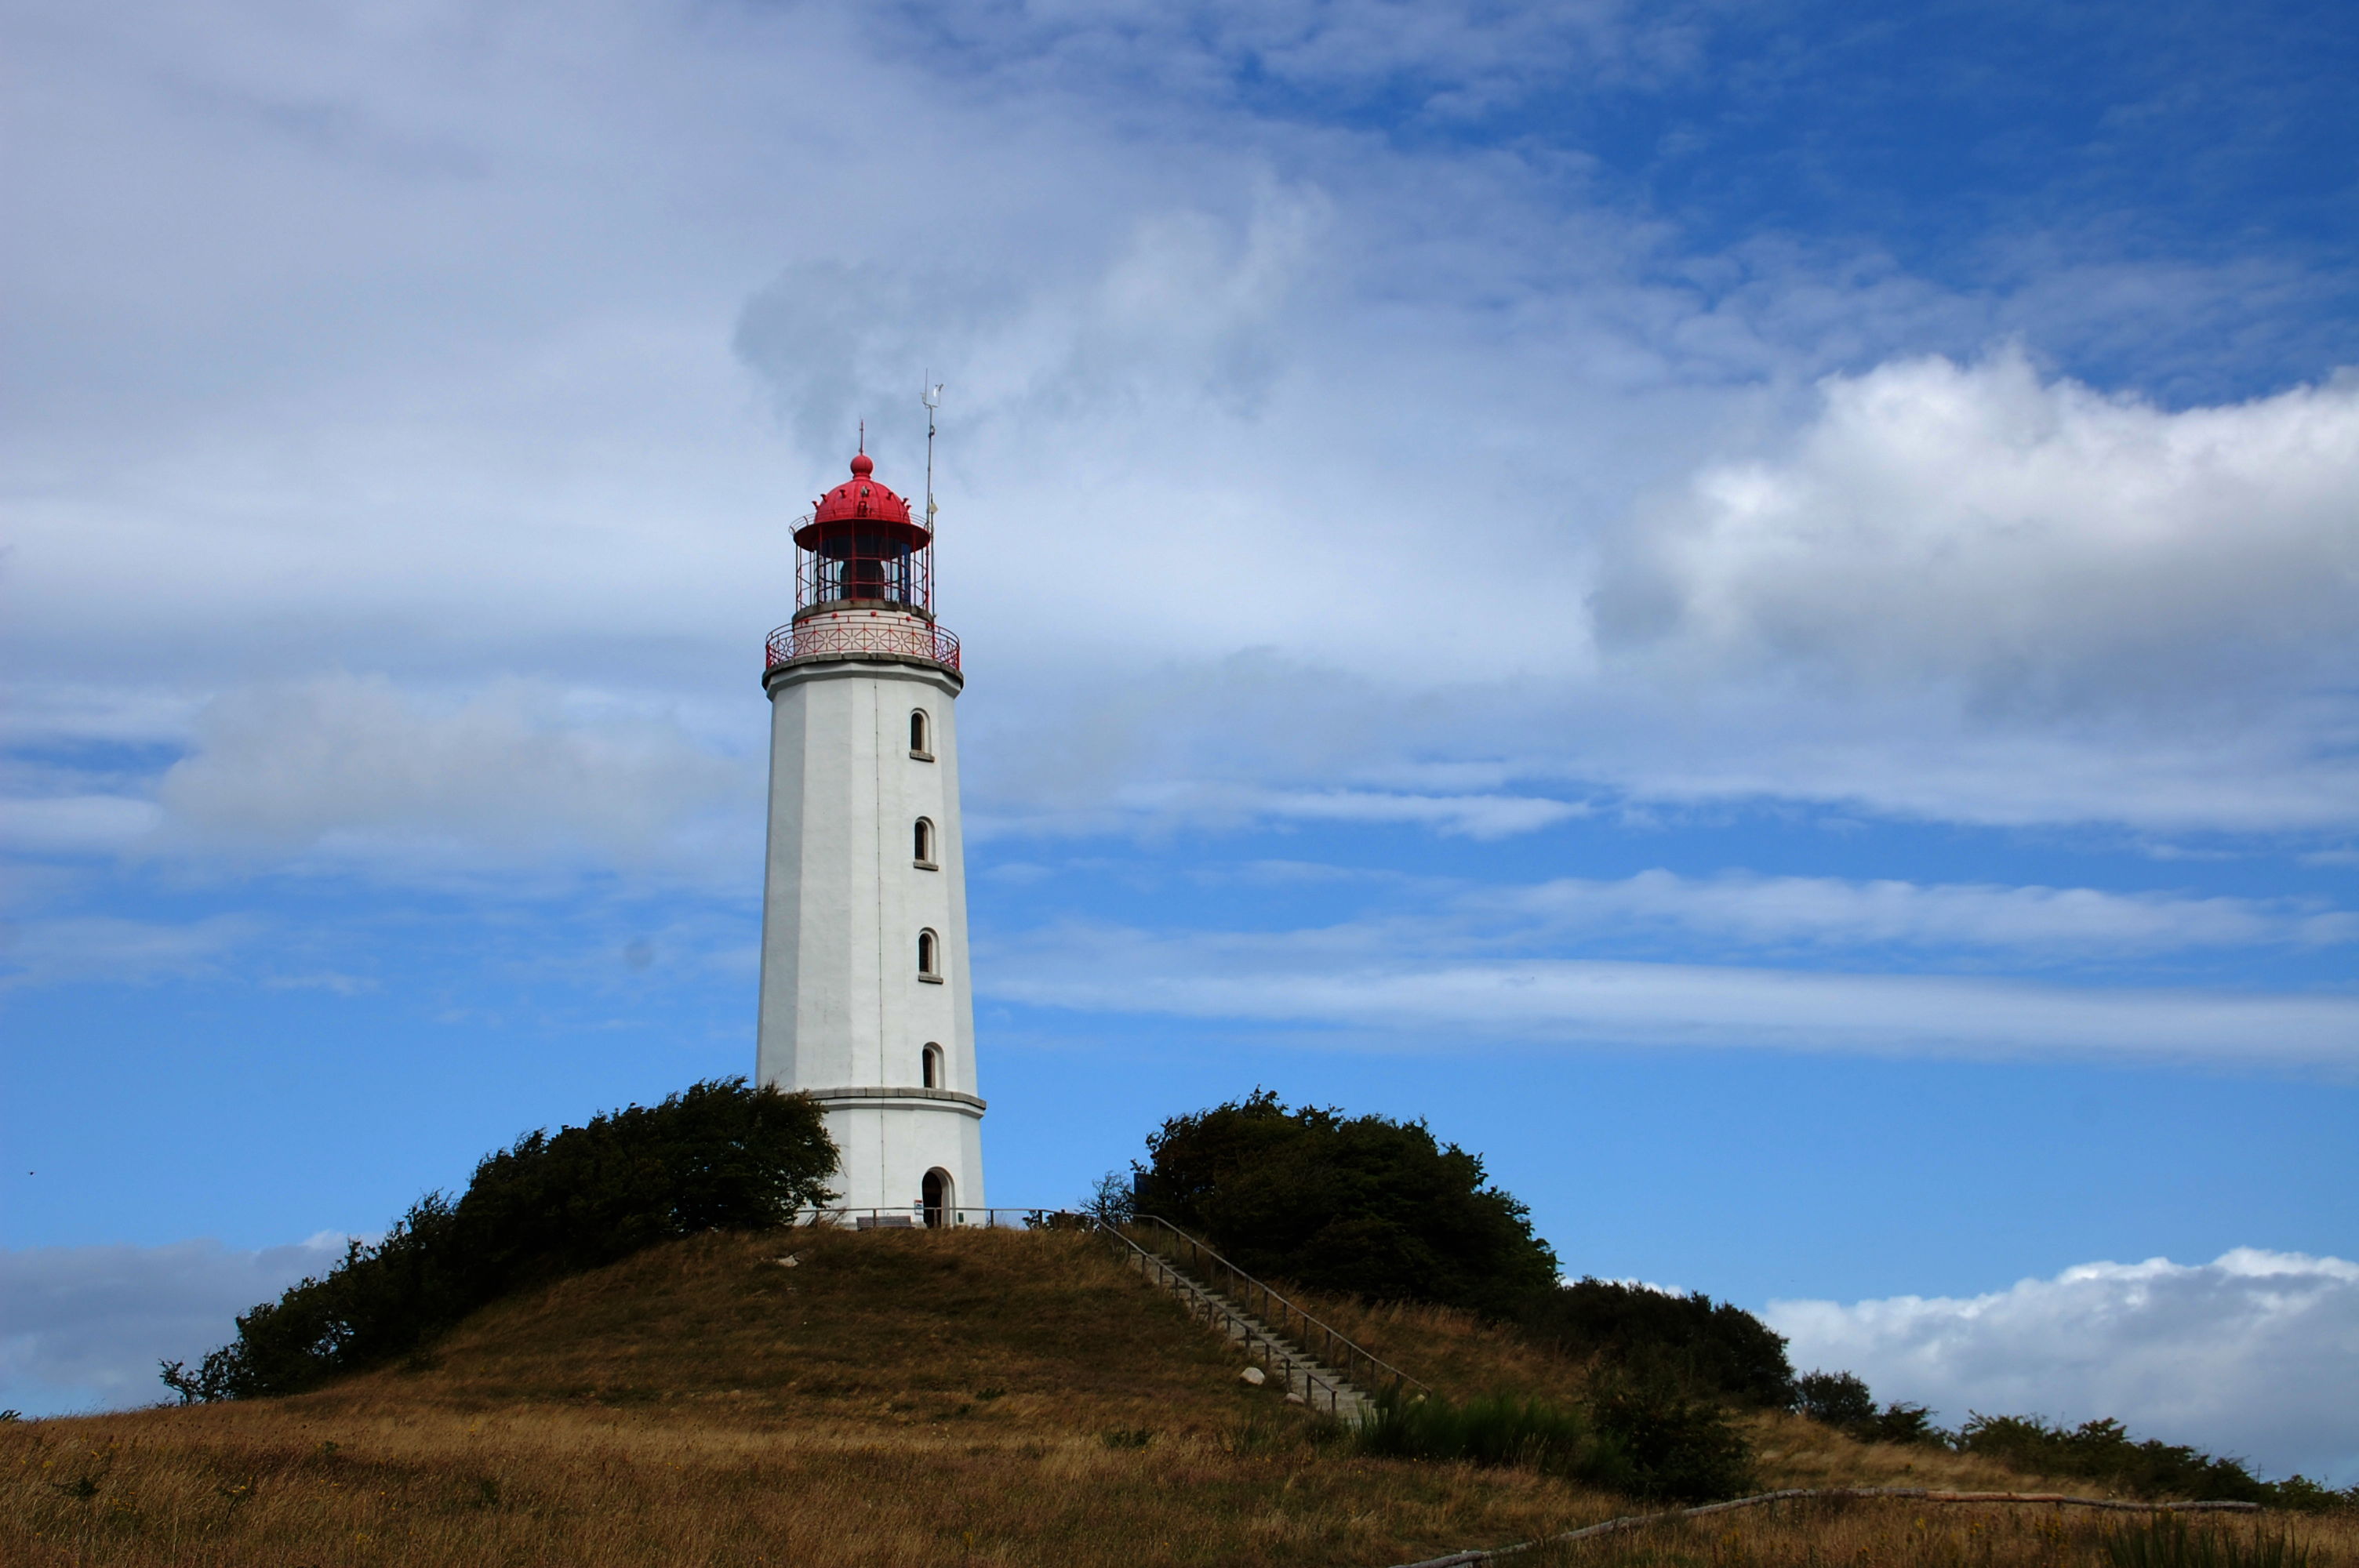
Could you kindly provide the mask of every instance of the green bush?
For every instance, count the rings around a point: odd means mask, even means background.
[[[2284,1481],[2268,1484],[2274,1494],[2270,1506],[2299,1511],[2321,1511],[2337,1509],[2359,1509],[2359,1484],[2337,1490],[2296,1473]]]
[[[1877,1406],[1867,1383],[1849,1370],[1831,1373],[1817,1369],[1796,1379],[1795,1410],[1805,1416],[1841,1430],[1851,1430],[1875,1419]]]
[[[1702,1294],[1687,1295],[1586,1277],[1527,1296],[1516,1319],[1524,1335],[1537,1343],[1574,1357],[1600,1356],[1638,1378],[1670,1380],[1697,1394],[1729,1399],[1761,1407],[1785,1409],[1795,1399],[1795,1380],[1785,1352],[1786,1341],[1753,1314]]]
[[[1723,1406],[1712,1400],[1698,1398],[1662,1376],[1609,1369],[1593,1379],[1589,1409],[1599,1433],[1614,1443],[1629,1468],[1620,1488],[1640,1498],[1698,1503],[1741,1496],[1756,1488],[1751,1448]]]
[[[1878,1410],[1867,1384],[1854,1373],[1814,1371],[1794,1379],[1794,1408],[1801,1414],[1834,1427],[1863,1442],[1951,1446],[1955,1436],[1933,1424],[1930,1409],[1920,1404],[1896,1401]]]
[[[1896,1401],[1878,1410],[1866,1383],[1853,1373],[1813,1371],[1795,1379],[1797,1411],[1866,1442],[1940,1445],[1982,1455],[2031,1474],[2075,1477],[2142,1497],[2159,1499],[2238,1501],[2302,1511],[2359,1507],[2359,1487],[2337,1490],[2297,1475],[2277,1482],[2260,1480],[2242,1461],[2208,1454],[2189,1446],[2131,1438],[2120,1421],[2099,1420],[2067,1428],[2034,1416],[1987,1416],[1973,1412],[1961,1431],[1950,1433],[1932,1423],[1930,1411],[1920,1405]]]
[[[1920,1404],[1894,1401],[1855,1426],[1853,1433],[1864,1442],[1905,1445],[1951,1446],[1953,1435],[1933,1424],[1930,1409]]]
[[[1432,1394],[1407,1399],[1390,1391],[1379,1396],[1371,1417],[1353,1434],[1355,1446],[1362,1452],[1381,1456],[1528,1467],[1548,1474],[1616,1487],[1627,1486],[1631,1468],[1616,1444],[1601,1436],[1584,1415],[1536,1400],[1493,1397],[1456,1402]]]
[[[1487,1183],[1480,1157],[1439,1142],[1425,1125],[1306,1106],[1291,1111],[1269,1092],[1258,1091],[1245,1099],[1169,1120],[1148,1141],[1150,1164],[1135,1166],[1130,1204],[1136,1212],[1202,1235],[1249,1273],[1376,1301],[1422,1300],[1505,1317],[1556,1279],[1556,1260],[1548,1245],[1533,1235],[1525,1206]]]
[[[751,1087],[741,1078],[701,1083],[655,1106],[601,1114],[583,1127],[532,1133],[480,1162],[465,1192],[455,1203],[438,1192],[422,1198],[374,1245],[352,1240],[343,1260],[323,1278],[308,1279],[237,1319],[237,1339],[208,1355],[193,1373],[181,1362],[165,1363],[163,1380],[187,1401],[287,1394],[407,1353],[486,1303],[517,1288],[608,1264],[660,1241],[718,1228],[759,1229],[788,1223],[796,1210],[831,1197],[824,1185],[838,1159],[813,1100]]]
[[[2130,1439],[2120,1421],[2097,1419],[2071,1429],[2050,1425],[2038,1417],[1972,1415],[1958,1435],[1960,1448],[2031,1472],[2084,1477],[2146,1498],[2269,1503],[2276,1500],[2272,1486],[2255,1477],[2241,1462],[2205,1454],[2188,1446]]]
[[[2299,1475],[2274,1483],[2256,1478],[2242,1461],[2208,1454],[2189,1446],[2131,1438],[2118,1420],[2092,1421],[2072,1428],[2052,1426],[2038,1417],[1992,1417],[1974,1413],[1957,1436],[1956,1446],[2032,1472],[2085,1477],[2145,1498],[2246,1502],[2302,1511],[2359,1507],[2359,1486],[2338,1491]]]

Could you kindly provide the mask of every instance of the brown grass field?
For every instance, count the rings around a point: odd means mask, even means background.
[[[486,1310],[419,1359],[296,1398],[0,1425],[0,1564],[319,1568],[347,1564],[488,1565],[1022,1564],[1400,1563],[1468,1546],[1505,1545],[1636,1510],[1627,1500],[1517,1471],[1363,1458],[1272,1390],[1245,1387],[1236,1356],[1088,1239],[1067,1232],[805,1232],[690,1240]],[[1879,1504],[1790,1505],[1520,1557],[1516,1563],[2098,1565],[2112,1521],[2043,1509]],[[1342,1327],[1446,1392],[1577,1393],[1582,1370],[1454,1314],[1320,1302]],[[1764,1485],[1888,1484],[2029,1489],[2045,1484],[1950,1454],[1861,1446],[1798,1418],[1758,1422]],[[2359,1562],[2359,1528],[2331,1517],[2264,1521],[2311,1543],[2313,1563]]]

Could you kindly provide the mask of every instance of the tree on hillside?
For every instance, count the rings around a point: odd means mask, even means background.
[[[167,1362],[162,1379],[187,1401],[288,1393],[413,1350],[473,1311],[512,1291],[610,1263],[661,1241],[710,1230],[766,1228],[790,1223],[797,1210],[824,1202],[838,1157],[814,1100],[734,1079],[702,1082],[661,1102],[596,1116],[584,1127],[535,1131],[482,1160],[459,1200],[429,1193],[375,1245],[353,1240],[342,1261],[322,1278],[308,1279],[237,1319],[237,1339],[206,1356],[197,1371]]]
[[[1527,1336],[1568,1356],[1601,1355],[1634,1373],[1668,1379],[1698,1393],[1771,1408],[1786,1408],[1797,1393],[1784,1338],[1751,1314],[1702,1294],[1682,1294],[1634,1284],[1586,1278],[1531,1295],[1521,1304],[1517,1322]]]
[[[1422,1120],[1408,1123],[1308,1106],[1289,1110],[1274,1093],[1258,1090],[1245,1099],[1169,1119],[1148,1141],[1149,1164],[1135,1165],[1131,1198],[1135,1211],[1202,1236],[1248,1272],[1371,1299],[1433,1302],[1504,1316],[1556,1280],[1556,1259],[1547,1244],[1533,1234],[1525,1205],[1488,1184],[1480,1157],[1437,1141]]]
[[[1799,1414],[1831,1426],[1846,1430],[1864,1425],[1876,1417],[1877,1406],[1869,1386],[1857,1375],[1848,1371],[1828,1372],[1815,1369],[1795,1379],[1796,1398],[1794,1407]]]
[[[1796,1378],[1794,1408],[1799,1413],[1844,1432],[1861,1442],[1908,1444],[1949,1445],[1954,1437],[1933,1424],[1930,1407],[1898,1400],[1879,1409],[1866,1383],[1853,1372],[1815,1370]]]

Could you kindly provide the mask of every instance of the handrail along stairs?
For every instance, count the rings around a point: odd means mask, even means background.
[[[1257,1318],[1268,1331],[1283,1334],[1320,1364],[1336,1368],[1345,1379],[1364,1386],[1372,1396],[1431,1393],[1429,1386],[1374,1355],[1234,1264],[1204,1242],[1158,1217],[1135,1216],[1119,1227],[1093,1215],[1083,1217],[1146,1258],[1163,1256],[1125,1232],[1132,1227],[1141,1228],[1152,1239],[1183,1253],[1186,1267],[1207,1288]],[[1325,1387],[1330,1413],[1337,1413],[1340,1392],[1306,1370],[1305,1379]],[[1242,1328],[1241,1313],[1231,1311],[1226,1316]],[[1177,1267],[1183,1260],[1165,1257],[1166,1264]]]

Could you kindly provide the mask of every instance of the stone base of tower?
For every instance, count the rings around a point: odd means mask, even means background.
[[[839,1167],[829,1184],[841,1195],[835,1205],[848,1210],[896,1210],[922,1217],[930,1198],[945,1210],[981,1209],[985,1206],[980,1129],[984,1103],[980,1098],[950,1091],[884,1087],[816,1091],[828,1132],[839,1151]],[[934,1175],[938,1186],[929,1192],[928,1174]],[[942,1217],[956,1224],[954,1211]]]

